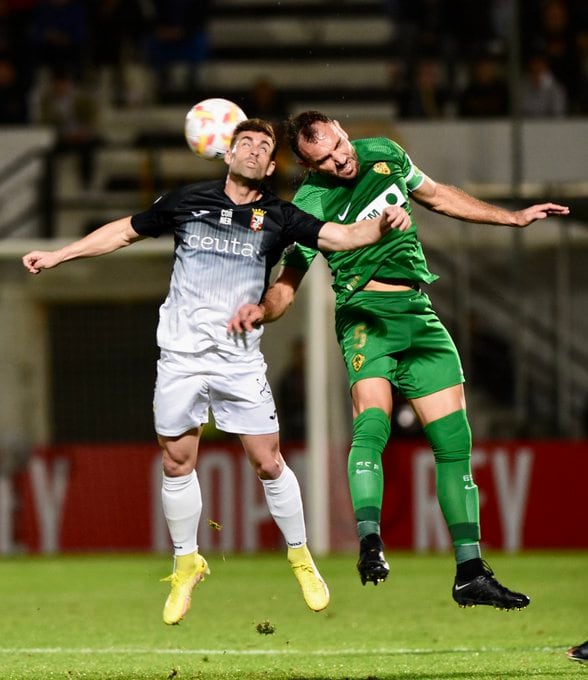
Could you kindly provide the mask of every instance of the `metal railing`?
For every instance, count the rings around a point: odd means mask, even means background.
[[[8,238],[19,235],[24,231],[30,236],[49,237],[53,232],[53,205],[54,201],[53,174],[51,167],[51,153],[43,148],[36,147],[25,149],[4,167],[0,171],[0,238]]]
[[[487,251],[475,246],[465,237],[457,252],[447,253],[438,246],[427,245],[427,253],[432,269],[440,274],[446,285],[437,294],[433,288],[434,303],[446,323],[453,328],[467,376],[471,369],[473,342],[472,315],[476,314],[510,345],[514,388],[510,425],[514,434],[521,436],[543,435],[574,437],[582,436],[586,426],[584,420],[588,397],[588,344],[571,311],[571,301],[578,290],[573,276],[572,257],[574,246],[568,225],[561,224],[554,244],[548,250],[555,272],[551,285],[551,303],[543,308],[536,301],[542,297],[538,288],[546,282],[537,276],[525,278],[525,260],[532,257],[517,236],[519,232],[513,230],[511,254],[505,247],[505,256],[511,260],[500,273],[487,262]],[[504,413],[504,405],[496,404],[498,412]]]

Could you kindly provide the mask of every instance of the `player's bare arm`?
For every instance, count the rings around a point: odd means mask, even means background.
[[[298,269],[291,267],[283,267],[274,283],[269,287],[260,303],[243,305],[229,322],[227,328],[230,333],[238,333],[249,332],[263,323],[274,321],[281,317],[293,303],[296,293],[305,273]]]
[[[22,259],[23,264],[30,273],[37,274],[44,269],[49,269],[55,267],[64,262],[75,259],[99,256],[110,253],[127,246],[134,242],[143,238],[132,227],[130,217],[125,217],[109,223],[99,228],[82,238],[54,251],[32,251],[26,254]]]
[[[392,228],[401,231],[406,231],[410,226],[410,219],[406,211],[401,206],[388,206],[378,218],[363,220],[350,225],[343,225],[333,222],[326,222],[319,233],[318,244],[319,249],[328,251],[351,250],[375,243]]]
[[[511,211],[478,199],[458,188],[437,182],[426,176],[424,181],[418,189],[412,192],[412,197],[420,204],[435,212],[466,221],[476,223],[517,227],[525,227],[536,221],[551,216],[564,216],[569,214],[569,207],[551,203],[536,204],[521,210]]]

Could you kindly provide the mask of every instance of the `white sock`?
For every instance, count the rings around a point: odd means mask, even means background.
[[[298,547],[306,543],[306,534],[302,501],[299,484],[294,472],[285,464],[282,473],[277,479],[261,480],[263,485],[267,504],[273,518],[283,535],[288,547]]]
[[[175,555],[186,555],[197,551],[197,532],[202,509],[202,500],[200,487],[195,470],[188,475],[176,477],[169,477],[163,474],[162,493],[162,502],[164,514],[172,541]]]

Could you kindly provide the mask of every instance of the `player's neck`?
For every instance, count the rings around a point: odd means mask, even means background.
[[[260,199],[262,195],[260,182],[251,182],[247,183],[241,182],[236,182],[230,178],[228,178],[225,184],[225,192],[230,199],[236,204],[245,204],[254,202]]]

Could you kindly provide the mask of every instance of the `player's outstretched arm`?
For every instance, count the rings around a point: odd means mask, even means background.
[[[546,203],[533,205],[525,209],[513,211],[485,202],[470,195],[459,188],[436,182],[425,176],[425,180],[419,188],[412,193],[412,197],[418,202],[434,212],[465,221],[484,224],[517,227],[523,228],[537,220],[544,219],[550,216],[564,216],[569,214],[569,208],[555,203]]]
[[[326,222],[319,233],[318,245],[319,249],[330,251],[352,250],[375,243],[392,228],[401,231],[406,231],[410,226],[410,217],[403,207],[395,206],[388,206],[378,218],[363,220],[350,225],[343,225],[333,222]]]
[[[281,317],[293,302],[297,291],[305,272],[295,268],[283,266],[276,281],[270,286],[259,304],[246,304],[239,308],[227,326],[228,332],[240,334],[244,332],[249,332],[264,323],[274,321]]]
[[[107,224],[99,228],[82,238],[54,251],[32,251],[23,256],[22,261],[24,266],[30,273],[37,274],[44,269],[53,268],[66,261],[80,258],[93,257],[106,254],[127,246],[133,242],[143,238],[132,227],[130,217],[125,217]]]

